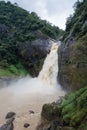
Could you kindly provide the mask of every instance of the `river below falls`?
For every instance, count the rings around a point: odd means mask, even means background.
[[[27,78],[23,79],[18,81],[19,82],[13,83],[10,86],[0,89],[0,126],[6,122],[5,117],[7,113],[11,111],[16,113],[14,124],[14,130],[24,130],[27,128],[24,128],[24,123],[28,123],[31,125],[27,129],[31,130],[35,130],[36,126],[37,126],[39,121],[40,121],[40,116],[43,104],[48,103],[54,102],[54,101],[58,100],[59,97],[64,95],[65,94],[63,90],[50,86],[46,87],[48,86],[43,85],[40,87],[38,82],[37,85],[38,87],[35,87],[36,85],[32,86],[32,82],[34,82],[36,83],[35,79],[27,81],[29,79]],[[33,110],[34,112],[34,114],[30,114],[29,111],[29,110]],[[21,87],[20,85],[21,82]],[[24,91],[25,90],[27,91]]]

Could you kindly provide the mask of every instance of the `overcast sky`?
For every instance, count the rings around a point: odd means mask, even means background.
[[[73,7],[74,3],[78,0],[8,0],[12,2],[12,3],[16,3],[14,2],[18,3],[19,6],[31,12],[33,11],[37,13],[40,17],[40,18],[48,20],[48,21],[54,25],[56,25],[60,27],[61,29],[65,29],[65,25],[66,19],[69,15],[73,13]]]

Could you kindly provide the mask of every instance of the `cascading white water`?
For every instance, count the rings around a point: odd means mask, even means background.
[[[17,113],[16,118],[14,122],[14,130],[20,130],[18,129],[24,130],[23,124],[26,122],[29,122],[30,124],[29,130],[33,130],[31,129],[35,130],[35,126],[36,127],[39,120],[40,116],[41,109],[43,104],[46,103],[52,102],[58,99],[60,95],[61,96],[63,96],[65,94],[63,90],[60,89],[60,85],[57,83],[58,65],[58,54],[57,56],[58,45],[54,43],[52,46],[50,53],[47,56],[42,69],[38,77],[36,78],[32,78],[28,76],[24,78],[22,78],[15,82],[15,81],[11,83],[8,87],[4,87],[4,88],[0,90],[0,124],[3,124],[5,115],[9,111],[13,111]],[[30,110],[34,110],[35,112],[35,114],[31,116],[28,111]]]
[[[57,52],[58,48],[58,44],[54,43],[52,46],[50,53],[51,54],[48,54],[46,58],[42,69],[38,77],[38,78],[44,82],[46,84],[48,84],[52,86],[56,86],[57,85],[57,81],[58,67],[58,56]]]
[[[48,54],[45,60],[41,71],[38,76],[39,77],[34,78],[28,77],[28,76],[19,80],[15,83],[15,82],[10,85],[12,87],[9,87],[10,91],[13,91],[13,93],[17,94],[30,93],[28,94],[33,93],[37,93],[48,94],[52,94],[56,92],[58,88],[58,90],[60,90],[60,86],[57,82],[58,66],[58,56],[57,52],[58,48],[58,44],[54,43],[52,44],[54,45],[52,45],[50,53]]]

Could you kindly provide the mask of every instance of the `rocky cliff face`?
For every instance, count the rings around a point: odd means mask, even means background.
[[[42,67],[44,60],[49,52],[52,44],[53,44],[53,41],[50,39],[42,37],[37,38],[39,39],[33,41],[29,43],[29,42],[18,44],[18,46],[19,54],[22,60],[24,65],[26,66],[29,71],[29,73],[33,76],[37,76],[39,73]]]
[[[74,39],[70,38],[69,39],[67,42],[67,43],[62,42],[60,47],[59,50],[59,80],[60,84],[65,88],[63,89],[67,89],[69,92],[71,89],[71,88],[73,80],[72,77],[73,79],[72,75],[73,71],[76,67],[77,66],[73,65],[71,59],[72,61],[73,51],[73,50],[76,44],[76,40],[73,38]]]
[[[62,43],[59,50],[59,81],[61,84],[63,86],[69,90],[75,90],[87,85],[87,79],[86,81],[87,77],[87,33],[86,35],[82,37],[78,40],[74,41],[76,40],[74,40],[64,43]]]
[[[60,47],[59,52],[59,80],[60,84],[69,90],[74,90],[78,89],[87,85],[87,1],[83,1],[81,2],[77,2],[75,6],[75,13],[73,15],[68,18],[66,25],[66,32],[63,38],[63,41]]]

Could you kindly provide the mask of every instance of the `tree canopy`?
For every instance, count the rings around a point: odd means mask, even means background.
[[[57,27],[56,26],[52,26],[49,22],[45,20],[41,20],[35,12],[30,12],[23,9],[19,7],[17,3],[12,4],[10,1],[6,2],[4,1],[0,1],[0,67],[9,66],[7,65],[11,64],[15,65],[18,64],[19,60],[18,48],[17,45],[23,43],[29,43],[34,40],[38,38],[39,36],[36,34],[42,34],[47,37],[49,38],[50,37],[54,39],[58,39],[62,34],[64,32]]]

